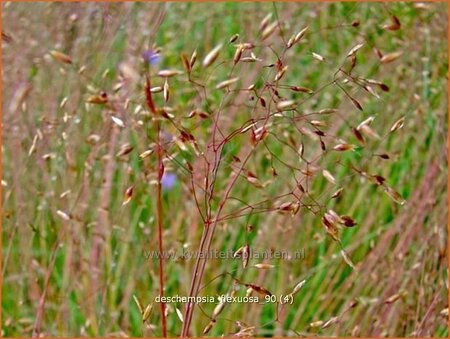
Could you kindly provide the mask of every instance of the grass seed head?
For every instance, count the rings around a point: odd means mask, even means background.
[[[203,61],[203,67],[208,67],[214,63],[214,62],[218,57],[220,53],[221,49],[223,45],[221,44],[219,44],[208,53],[205,57]]]

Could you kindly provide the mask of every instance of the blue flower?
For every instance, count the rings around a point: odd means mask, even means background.
[[[142,55],[143,59],[151,65],[155,65],[158,64],[161,59],[161,55],[151,49],[147,49],[149,50],[144,51]]]
[[[169,190],[173,188],[177,181],[177,176],[175,173],[167,172],[163,174],[161,182],[163,189],[168,190]]]

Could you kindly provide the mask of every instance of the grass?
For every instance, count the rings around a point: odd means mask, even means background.
[[[37,335],[54,336],[162,336],[165,326],[169,335],[212,336],[230,335],[279,336],[419,336],[448,337],[447,266],[447,71],[447,5],[443,3],[274,3],[121,3],[117,4],[3,3],[2,8],[3,36],[2,49],[3,113],[2,186],[2,336],[10,337]],[[304,286],[292,297],[292,306],[273,303],[227,303],[223,309],[215,309],[217,303],[204,303],[190,309],[180,303],[166,303],[166,326],[155,298],[164,284],[164,296],[186,296],[253,295],[265,299],[266,290],[277,297],[286,296],[304,279]],[[304,252],[300,259],[251,258],[245,268],[243,258],[171,259],[145,258],[146,251],[157,251],[161,243],[165,251],[199,251],[202,238],[206,241],[203,250],[235,251],[247,244],[252,251]],[[377,80],[390,87],[387,93],[372,83],[379,99],[338,68],[349,69],[348,51],[361,42],[352,76]],[[165,101],[163,92],[144,94],[147,75],[153,88],[166,83],[156,72],[174,68],[183,74],[168,78],[169,98]],[[252,42],[257,46],[251,50],[261,62],[233,64],[237,43]],[[270,22],[281,22],[267,39],[261,40],[260,22],[271,12]],[[330,213],[331,209],[358,222],[354,227],[342,227]],[[160,63],[152,65],[142,59],[143,51],[160,49]],[[208,67],[201,66],[205,56],[219,44],[223,44],[217,59]],[[382,63],[373,48],[377,47],[385,55],[401,51],[402,55],[391,63]],[[304,38],[287,50],[285,41],[308,25]],[[198,58],[190,73],[183,69],[181,53],[189,59],[195,50]],[[279,102],[293,100],[297,106],[270,117]],[[220,81],[239,76],[231,90],[214,88]],[[374,120],[362,130],[364,144],[353,129],[373,115]],[[151,108],[152,100],[157,108],[171,106],[173,118]],[[396,16],[402,24],[399,30],[384,29]],[[173,184],[157,170],[164,163],[164,172],[176,174]],[[349,143],[355,149],[336,152],[333,147]],[[404,117],[403,127],[391,132],[391,127]],[[106,104],[86,103],[102,100],[101,91],[107,93]],[[285,65],[289,66],[278,82],[273,80]],[[328,114],[310,114],[326,108],[337,109]],[[253,119],[260,119],[257,127],[245,129]],[[293,91],[287,86],[300,86],[313,90]],[[50,53],[56,50],[70,57],[70,64],[63,56]],[[330,198],[341,186],[343,190],[338,198]],[[146,158],[139,156],[148,149],[154,151]],[[385,194],[386,186],[400,195]],[[257,268],[258,264],[275,265],[268,269]],[[237,41],[229,44],[229,38],[238,33]],[[267,130],[263,139],[254,136]],[[253,83],[255,90],[244,90]]]

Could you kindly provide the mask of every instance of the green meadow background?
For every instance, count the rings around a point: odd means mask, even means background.
[[[320,160],[320,169],[327,169],[336,179],[334,186],[319,172],[310,179],[309,189],[325,210],[332,209],[357,221],[356,227],[340,229],[341,242],[356,268],[352,269],[342,257],[339,245],[328,236],[319,215],[303,208],[294,216],[280,212],[247,214],[219,222],[211,248],[220,251],[235,251],[247,242],[254,251],[303,251],[300,259],[252,259],[244,271],[240,259],[209,259],[200,296],[216,296],[232,292],[233,278],[262,286],[277,296],[289,294],[297,283],[306,279],[304,287],[294,296],[293,305],[228,303],[207,336],[231,336],[246,328],[249,336],[321,336],[448,337],[447,202],[448,60],[446,3],[248,3],[30,3],[2,2],[2,295],[1,334],[7,337],[31,336],[41,311],[41,334],[47,337],[139,337],[162,336],[159,305],[153,301],[159,293],[158,260],[146,258],[146,251],[157,251],[156,202],[156,156],[139,157],[155,140],[154,126],[146,111],[143,85],[146,74],[152,73],[152,86],[163,86],[163,79],[153,75],[160,69],[184,69],[179,55],[199,54],[192,75],[207,87],[207,95],[187,81],[186,73],[169,79],[170,97],[166,104],[161,93],[153,93],[157,106],[170,106],[176,119],[194,134],[202,151],[211,137],[211,119],[185,118],[195,106],[213,115],[223,103],[224,91],[214,89],[217,83],[229,77],[235,48],[229,39],[239,33],[237,42],[255,42],[255,55],[265,60],[238,66],[231,74],[240,78],[238,86],[262,88],[275,75],[273,67],[261,67],[276,62],[284,40],[309,25],[305,38],[286,53],[287,70],[282,83],[318,90],[330,82],[351,48],[363,41],[353,74],[381,81],[390,87],[389,93],[376,89],[379,99],[358,87],[343,84],[364,107],[360,112],[337,86],[327,86],[313,95],[280,89],[281,94],[299,103],[299,112],[312,112],[326,108],[337,108],[340,115],[319,116],[325,132],[359,146],[353,152],[328,152]],[[283,193],[294,184],[292,171],[276,159],[291,163],[299,162],[298,155],[276,137],[298,146],[305,141],[305,155],[320,151],[317,140],[295,134],[291,125],[279,123],[247,167],[266,185],[261,189],[240,178],[232,194],[250,205]],[[195,165],[198,157],[190,145],[183,151],[174,143],[169,152],[175,161],[166,161],[166,171],[176,175],[174,186],[163,190],[164,249],[178,253],[198,248],[203,226],[194,202],[190,178],[183,166],[185,160]],[[188,295],[195,261],[178,258],[165,261],[165,296]],[[246,122],[255,103],[248,92],[230,93],[219,123],[227,133]],[[230,177],[232,158],[249,147],[248,135],[235,138],[224,149],[223,164],[216,178],[217,194],[223,193]],[[123,108],[119,115],[125,127],[114,125],[109,107],[85,103],[87,99],[103,90]],[[371,174],[378,174],[407,201],[404,205],[397,204],[379,187],[350,169],[350,165]],[[216,305],[207,302],[195,309],[190,336],[201,336]],[[166,304],[169,336],[179,336],[182,325],[177,309],[184,313],[183,304]],[[376,117],[370,126],[382,139],[366,138],[366,145],[360,145],[351,130],[370,116]],[[99,224],[104,225],[99,272],[92,271],[91,250]],[[270,12],[283,29],[261,42],[260,23]],[[207,53],[221,42],[222,52],[214,65],[206,69],[200,64]],[[373,48],[385,53],[403,52],[396,61],[382,65]],[[159,63],[150,65],[142,59],[143,51],[160,49]],[[70,56],[72,64],[59,63],[48,53],[54,49]],[[145,307],[152,304],[153,310],[145,324],[133,296]],[[178,131],[165,120],[161,126],[168,139]],[[401,22],[400,30],[385,30],[394,14]],[[244,207],[236,199],[227,206],[225,215]],[[404,116],[404,127],[389,134],[390,127]],[[125,190],[134,186],[132,200],[123,206]],[[276,266],[266,271],[253,266],[261,261]],[[328,199],[341,186],[344,190],[338,199]],[[311,56],[313,51],[326,59],[323,63]],[[93,275],[99,274],[98,287],[93,289]],[[247,290],[241,286],[235,293],[243,297]],[[390,154],[385,160],[375,154]]]

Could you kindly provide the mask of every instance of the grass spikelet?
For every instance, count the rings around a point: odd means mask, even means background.
[[[144,323],[149,319],[152,312],[153,306],[154,305],[151,304],[147,305],[143,313],[142,314],[142,320]]]
[[[404,125],[405,117],[402,117],[396,121],[392,126],[390,129],[391,134],[392,133],[399,129],[401,129]]]
[[[317,53],[313,52],[312,53],[313,58],[319,61],[324,62],[325,60],[325,58],[321,55]]]
[[[295,108],[296,104],[295,105],[295,101],[291,100],[284,100],[286,101],[281,101],[277,103],[277,109],[281,111],[288,110]]]
[[[242,266],[244,270],[248,265],[248,264],[250,257],[250,248],[248,244],[247,244],[243,247],[242,252]]]
[[[351,144],[343,143],[342,143],[334,146],[333,149],[337,151],[352,151],[354,150],[356,146]]]
[[[164,84],[163,91],[164,101],[167,103],[170,97],[170,89],[167,79],[166,80]]]
[[[253,265],[255,268],[262,269],[271,269],[275,267],[275,265],[268,264],[264,263],[261,263]]]
[[[353,269],[355,269],[355,266],[351,260],[347,253],[344,249],[340,249],[342,250],[340,252],[345,262]]]
[[[322,173],[323,175],[330,183],[335,184],[336,184],[336,181],[333,175],[327,170],[323,170]]]
[[[278,26],[278,21],[275,21],[270,24],[263,30],[261,34],[261,38],[262,40],[266,40],[268,38],[273,34]]]
[[[266,28],[269,23],[269,22],[272,17],[272,13],[268,13],[262,20],[260,23],[259,28],[260,31],[262,31]]]
[[[36,134],[33,139],[31,147],[29,149],[28,153],[28,157],[29,157],[36,151],[36,147],[38,138],[38,135]]]
[[[142,305],[136,296],[136,295],[133,294],[133,298],[136,304],[141,315],[144,313],[144,309],[143,309]]]
[[[154,153],[154,149],[149,149],[145,151],[140,154],[139,157],[142,159],[146,158],[152,154]]]
[[[242,54],[244,50],[244,48],[242,44],[239,44],[237,48],[236,49],[233,59],[234,64],[237,64],[241,58]]]
[[[122,206],[123,206],[129,203],[130,202],[133,195],[134,186],[131,186],[127,188],[125,192],[123,201]]]
[[[401,205],[404,205],[406,202],[406,200],[396,191],[390,187],[386,186],[384,190],[385,193],[395,202]]]
[[[340,197],[340,196],[342,193],[344,189],[345,188],[340,188],[332,194],[331,199],[335,199],[339,197]]]
[[[184,322],[184,318],[182,312],[177,308],[175,308],[176,313],[178,317],[182,324]]]
[[[387,298],[384,302],[386,304],[391,304],[399,300],[400,298],[401,300],[402,295],[398,293],[397,293],[395,294],[394,294]]]
[[[393,62],[399,58],[403,55],[403,52],[401,51],[397,51],[399,52],[395,52],[387,54],[382,56],[380,60],[381,64],[388,64]]]
[[[216,85],[216,89],[221,89],[226,88],[235,83],[240,79],[237,77],[234,78],[228,79],[221,82]]]
[[[309,26],[306,26],[306,27],[290,38],[287,44],[287,45],[288,50],[290,48],[295,44],[299,42],[303,37],[309,28]]]
[[[55,50],[51,50],[53,51],[50,51],[50,55],[57,61],[64,64],[72,64],[72,60],[70,56],[61,52]]]
[[[152,87],[150,90],[151,93],[159,93],[163,91],[163,87],[159,86],[154,86],[156,87]]]
[[[124,122],[119,118],[114,116],[111,116],[112,121],[118,126],[122,128],[126,127],[125,126]]]
[[[197,50],[195,50],[192,54],[189,62],[190,64],[190,69],[192,70],[193,67],[197,59]]]
[[[207,68],[215,62],[219,55],[223,44],[219,44],[208,53],[205,57],[203,61],[203,67]]]
[[[182,73],[183,72],[181,72],[177,70],[164,69],[166,70],[161,70],[156,74],[160,77],[166,78],[173,77]]]
[[[210,331],[213,327],[215,325],[216,321],[215,319],[212,319],[203,330],[202,333],[204,335],[205,335],[210,332]]]
[[[350,57],[355,55],[357,51],[363,47],[364,45],[365,44],[361,43],[355,46],[348,52],[347,57]]]
[[[361,111],[363,111],[363,107],[362,106],[355,98],[351,97],[350,98],[350,99],[355,107],[359,109]]]
[[[121,157],[126,155],[132,152],[133,148],[133,146],[129,143],[124,143],[120,148],[117,154],[116,155],[117,157]]]
[[[339,317],[333,317],[331,318],[321,325],[321,329],[325,329],[339,322]]]
[[[183,67],[187,73],[190,73],[192,69],[191,70],[191,65],[187,56],[185,53],[182,53],[180,57],[182,61]]]
[[[223,311],[226,305],[226,299],[224,298],[222,299],[220,299],[219,303],[216,305],[214,309],[212,314],[212,318],[214,319],[219,315],[220,315],[222,311]]]
[[[306,279],[305,279],[301,281],[296,285],[295,286],[290,294],[292,295],[292,296],[296,294],[303,288],[306,283]]]
[[[69,221],[71,219],[70,215],[65,212],[61,210],[57,210],[56,213],[58,216],[67,221]]]
[[[392,16],[391,17],[391,23],[388,25],[384,25],[383,28],[387,30],[394,31],[399,30],[401,27],[401,23],[399,19],[394,15]]]
[[[285,66],[281,69],[280,70],[276,75],[274,80],[275,82],[280,80],[283,76],[288,68],[287,64],[286,66]]]
[[[233,43],[234,42],[239,38],[239,34],[235,34],[229,39],[229,43]]]
[[[272,296],[272,293],[265,288],[258,285],[252,284],[243,284],[248,288],[250,288],[257,293],[260,294],[264,296]]]
[[[108,98],[106,94],[107,93],[103,93],[99,95],[93,95],[88,97],[86,101],[87,103],[92,104],[105,104],[108,102]]]
[[[306,87],[300,86],[290,86],[289,89],[295,92],[300,92],[305,93],[312,94],[314,91]]]

